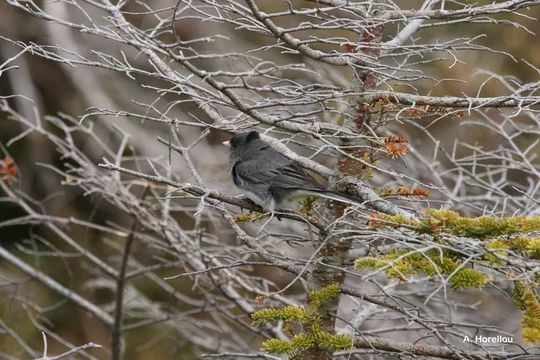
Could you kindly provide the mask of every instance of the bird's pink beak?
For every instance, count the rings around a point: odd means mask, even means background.
[[[223,145],[230,148],[231,146],[230,141],[226,141],[222,142]]]

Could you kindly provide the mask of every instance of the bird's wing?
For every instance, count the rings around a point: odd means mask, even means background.
[[[270,147],[269,151],[261,152],[259,156],[256,156],[246,161],[239,162],[235,167],[235,172],[244,182],[267,184],[272,187],[287,189],[314,190],[319,190],[324,189],[310,174],[294,161],[283,155]]]

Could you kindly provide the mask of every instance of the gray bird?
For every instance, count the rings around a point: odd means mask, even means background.
[[[353,204],[359,204],[357,199],[331,191],[317,182],[309,173],[296,162],[277,151],[260,138],[259,132],[252,131],[234,136],[230,141],[223,143],[230,147],[230,171],[235,185],[251,200],[267,211],[272,212],[276,210],[290,209],[290,203],[301,197],[310,196],[315,196],[333,199],[342,202]]]

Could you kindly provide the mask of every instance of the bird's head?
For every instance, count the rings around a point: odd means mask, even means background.
[[[222,143],[230,148],[230,155],[232,159],[248,157],[261,148],[268,146],[260,137],[259,133],[255,131],[250,131],[233,136],[229,141]]]
[[[238,134],[234,136],[228,141],[223,142],[224,145],[231,148],[231,150],[241,147],[249,145],[255,140],[259,140],[260,138],[260,134],[256,131],[251,131],[244,133]]]
[[[258,132],[254,131],[249,131],[251,132],[248,132],[236,135],[230,140],[230,144],[232,148],[249,145],[251,143],[255,140],[256,140],[260,139],[260,135]]]

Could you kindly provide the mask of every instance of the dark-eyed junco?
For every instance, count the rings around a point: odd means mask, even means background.
[[[311,196],[324,197],[351,204],[358,204],[358,200],[348,196],[331,191],[319,183],[305,170],[296,162],[277,151],[260,138],[259,132],[252,131],[234,136],[230,141],[223,144],[230,146],[230,169],[235,185],[244,192],[247,197],[267,211],[291,209],[291,203],[300,197]]]

